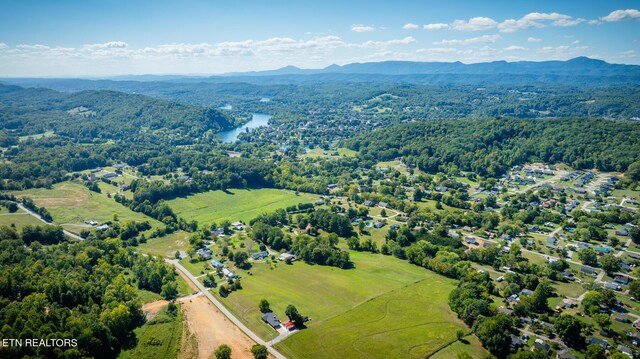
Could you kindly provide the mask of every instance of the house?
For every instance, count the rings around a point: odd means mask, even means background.
[[[206,260],[204,261],[211,259],[211,252],[200,251],[196,254],[198,254],[198,257],[202,260]]]
[[[96,173],[101,171],[104,169],[101,167],[97,167],[95,168],[90,170],[91,173]]]
[[[332,190],[333,190],[337,189],[338,185],[336,184],[329,184],[328,186],[327,184],[327,189]]]
[[[539,338],[535,340],[534,345],[535,348],[539,348],[543,350],[546,354],[547,353],[549,352],[551,348],[546,342]]]
[[[93,226],[98,224],[98,222],[91,220],[85,220],[84,223]]]
[[[633,358],[633,354],[632,350],[628,347],[621,344],[619,346],[618,344],[617,350],[621,353],[630,357]]]
[[[186,182],[191,180],[190,176],[184,175],[183,175],[176,178],[180,181]]]
[[[475,238],[470,236],[468,236],[464,238],[464,241],[469,244],[476,245],[478,245],[479,244]]]
[[[612,250],[611,248],[599,246],[594,248],[597,252],[599,252],[603,254],[608,254],[612,252]]]
[[[98,178],[94,176],[88,176],[87,180],[88,178],[88,182],[89,181],[93,182],[98,180]]]
[[[127,184],[123,184],[120,186],[120,190],[122,191],[126,191],[130,189],[131,187],[131,186]]]
[[[215,235],[219,236],[224,235],[224,229],[222,228],[218,228],[216,229],[211,231],[211,234],[214,235]]]
[[[633,259],[640,260],[640,254],[638,253],[628,251],[626,252],[629,257]]]
[[[627,285],[629,281],[629,277],[621,275],[616,275],[615,279],[614,277],[614,282],[624,285]]]
[[[278,260],[282,261],[286,261],[287,259],[294,260],[296,259],[295,255],[288,253],[282,253],[278,258]]]
[[[125,165],[127,164],[121,163],[120,164],[116,164],[112,166],[116,169],[121,169],[127,166]]]
[[[626,228],[622,228],[622,229],[616,231],[615,234],[621,236],[628,236],[629,234],[628,230]]]
[[[609,348],[610,344],[606,341],[605,340],[594,337],[590,337],[587,342],[589,343],[587,344],[592,344],[599,345],[605,349],[605,350]]]
[[[369,200],[365,200],[363,204],[368,207],[374,207],[375,205],[375,203],[374,202]]]
[[[520,295],[523,296],[523,295],[526,296],[531,296],[533,293],[534,292],[530,290],[525,288],[520,291]]]
[[[226,268],[223,268],[223,275],[228,278],[231,279],[237,278],[235,272]]]
[[[519,300],[519,299],[518,295],[514,294],[513,294],[507,298],[507,301],[510,302],[514,302]]]
[[[628,321],[628,317],[624,314],[620,313],[616,313],[618,314],[615,314],[614,319],[619,322],[623,323],[627,323]]]
[[[270,312],[263,314],[262,319],[264,322],[268,324],[275,329],[276,329],[280,328],[281,324],[279,318],[274,313]]]
[[[232,223],[232,228],[237,231],[245,229],[244,228],[244,223],[237,221],[239,222],[236,222]]]
[[[524,344],[521,338],[513,334],[510,334],[511,342],[511,344],[510,344],[512,348],[518,348],[522,346]]]
[[[547,239],[547,243],[554,246],[557,245],[558,241],[556,237],[552,236]]]
[[[378,207],[382,208],[386,208],[388,207],[388,203],[384,202],[379,202],[378,205]]]
[[[263,251],[256,253],[252,255],[252,259],[256,260],[260,260],[265,258],[268,257],[268,252],[266,251]]]
[[[622,289],[621,288],[617,283],[611,282],[605,282],[604,285],[605,288],[608,289],[614,290],[618,291]]]
[[[501,306],[497,308],[498,313],[502,313],[508,315],[512,315],[513,313],[514,312],[510,309],[503,307],[505,306]]]
[[[109,228],[110,227],[106,224],[104,224],[102,225],[98,226],[95,228],[103,231]]]
[[[383,227],[385,224],[384,222],[376,221],[372,223],[373,227],[378,229]]]
[[[562,277],[567,280],[571,281],[575,279],[574,275],[571,271],[567,270],[566,270],[562,273]]]
[[[107,173],[102,176],[102,178],[107,179],[118,177],[118,174],[114,172],[109,172]]]
[[[391,230],[397,230],[401,227],[397,224],[392,224],[390,227]]]
[[[561,305],[565,308],[572,308],[578,305],[576,304],[578,303],[570,299],[567,298],[563,299],[563,305]]]
[[[290,331],[294,330],[296,328],[295,324],[291,321],[287,321],[282,323],[287,330]]]
[[[220,261],[213,259],[215,260],[211,260],[211,265],[215,268],[223,268],[224,266]]]

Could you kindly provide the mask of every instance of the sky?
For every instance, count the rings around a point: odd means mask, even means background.
[[[78,1],[56,0],[1,0],[0,5],[0,77],[98,77],[135,74],[217,74],[230,72],[267,70],[292,65],[304,68],[321,68],[333,64],[390,60],[463,62],[564,60],[581,56],[601,59],[613,63],[640,64],[640,1],[592,0],[482,1],[478,0],[438,1],[375,1],[347,0],[299,1],[186,0],[178,1],[152,0],[86,0]]]

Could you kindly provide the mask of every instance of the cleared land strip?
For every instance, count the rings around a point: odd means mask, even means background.
[[[264,341],[248,328],[239,320],[216,299],[193,275],[176,260],[165,259],[166,262],[172,264],[181,272],[202,291],[209,300],[234,324],[251,339],[257,343],[266,346],[270,354],[271,354],[278,359],[283,359],[287,358],[278,351],[269,343]]]
[[[30,215],[36,218],[42,222],[48,225],[52,225],[54,224],[48,222],[41,218],[41,216],[22,205],[23,204],[17,203],[18,207],[25,212]],[[63,229],[63,233],[67,236],[78,240],[83,240],[85,239],[65,229]]]

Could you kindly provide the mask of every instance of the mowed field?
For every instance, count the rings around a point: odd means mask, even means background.
[[[242,221],[246,223],[263,212],[271,212],[279,208],[284,208],[301,203],[313,203],[320,197],[316,195],[301,193],[297,196],[293,191],[274,189],[231,189],[227,191],[210,191],[168,201],[167,202],[177,215],[189,221],[195,220],[204,225],[215,223],[219,224],[221,220]]]
[[[0,225],[14,226],[19,229],[27,225],[42,225],[43,223],[34,217],[21,210],[16,211],[15,213],[10,213],[7,209],[3,208],[0,211]]]
[[[468,330],[447,307],[448,294],[455,286],[454,281],[392,257],[351,251],[351,257],[356,269],[344,270],[333,267],[310,265],[300,262],[288,265],[279,262],[275,268],[265,262],[256,262],[250,270],[253,275],[248,275],[245,270],[236,272],[243,276],[241,289],[220,300],[251,329],[266,340],[276,337],[276,332],[261,321],[257,303],[263,298],[268,300],[273,311],[282,319],[286,319],[285,309],[288,304],[294,304],[301,314],[309,317],[308,328],[296,333],[277,345],[278,349],[291,358],[379,357],[422,357],[455,340],[456,329]],[[480,348],[475,348],[468,353],[485,352]]]
[[[18,197],[26,196],[32,198],[37,205],[46,207],[52,215],[54,223],[61,225],[67,230],[78,233],[86,226],[83,220],[93,220],[101,223],[113,220],[113,213],[117,214],[120,222],[132,221],[149,221],[153,227],[160,226],[159,222],[141,213],[134,212],[118,203],[113,198],[109,198],[103,193],[90,192],[83,184],[71,182],[63,182],[54,185],[52,189],[38,188],[12,193]]]

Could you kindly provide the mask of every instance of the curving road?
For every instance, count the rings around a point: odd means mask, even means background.
[[[41,216],[27,208],[23,205],[20,203],[16,202],[19,208],[28,214],[34,217],[44,223],[48,225],[56,225],[53,223],[51,223],[44,220]],[[83,240],[85,239],[65,229],[63,229],[63,233],[67,236],[77,240]]]
[[[272,346],[275,342],[274,341],[266,342],[263,340],[248,328],[239,320],[216,298],[205,288],[203,284],[198,281],[192,274],[175,259],[165,259],[166,262],[173,265],[196,285],[196,286],[226,317],[250,338],[257,343],[265,346],[274,357],[278,359],[286,359],[286,357],[279,352]]]

